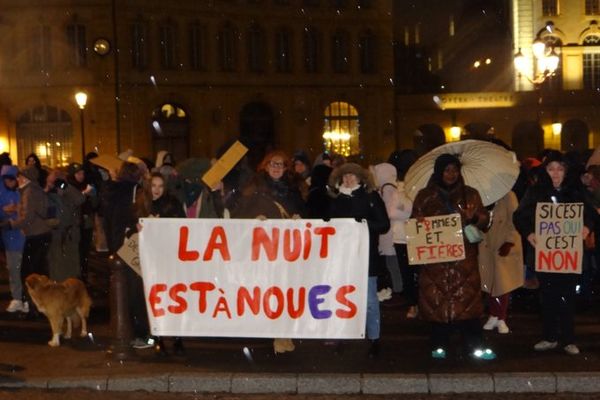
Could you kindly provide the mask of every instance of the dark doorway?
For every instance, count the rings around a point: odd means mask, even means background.
[[[249,148],[248,157],[248,162],[253,169],[258,165],[266,153],[274,147],[274,119],[272,110],[270,106],[263,102],[252,102],[244,106],[240,114],[240,140],[245,146]]]

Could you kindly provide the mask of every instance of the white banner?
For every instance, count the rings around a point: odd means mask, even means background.
[[[141,267],[152,335],[161,336],[200,336],[294,338],[365,338],[369,248],[369,235],[366,223],[357,223],[354,219],[315,220],[193,219],[148,218],[139,220],[143,226],[139,243]]]

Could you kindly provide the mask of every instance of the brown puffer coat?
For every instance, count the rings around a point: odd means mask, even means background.
[[[419,313],[422,319],[433,322],[448,323],[454,321],[478,318],[482,315],[483,311],[478,263],[478,245],[469,243],[465,238],[465,260],[424,265],[420,267],[419,284]],[[413,218],[444,215],[460,211],[459,204],[463,210],[472,205],[478,218],[477,228],[486,229],[489,219],[489,214],[483,205],[479,194],[474,188],[464,185],[462,180],[448,193],[432,182],[418,193],[413,204]],[[440,193],[444,193],[450,201],[444,201]],[[463,227],[465,222],[463,217]]]

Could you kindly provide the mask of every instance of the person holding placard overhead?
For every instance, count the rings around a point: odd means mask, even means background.
[[[528,188],[513,216],[514,225],[523,237],[536,249],[535,256],[531,253],[527,255],[530,260],[535,260],[537,273],[540,284],[540,296],[543,325],[543,339],[534,345],[535,351],[544,351],[555,349],[561,343],[566,354],[575,355],[580,352],[575,344],[574,323],[576,286],[579,279],[577,270],[564,270],[554,263],[567,258],[566,251],[578,251],[574,246],[556,246],[556,251],[561,247],[565,250],[565,255],[552,260],[553,268],[546,268],[547,258],[539,249],[543,246],[570,242],[579,243],[589,234],[593,227],[593,209],[586,202],[583,188],[568,175],[568,163],[561,152],[554,150],[548,152],[542,164],[543,170],[536,184]],[[556,223],[539,223],[540,229],[536,232],[538,224],[537,208],[539,203],[551,203],[556,204],[571,203],[560,208],[569,212],[552,212]],[[576,224],[577,210],[583,208],[583,223],[575,235],[565,236],[565,226]],[[536,239],[536,233],[546,235],[550,230],[553,235],[543,242]],[[580,248],[579,259],[584,254]],[[544,210],[555,210],[546,206]],[[538,218],[546,218],[541,213]],[[566,224],[568,219],[574,219]]]
[[[460,331],[463,339],[464,349],[472,358],[490,360],[496,357],[491,349],[483,347],[482,325],[480,321],[483,311],[483,305],[480,290],[480,279],[478,267],[478,245],[464,238],[465,259],[457,261],[445,261],[421,265],[419,279],[419,314],[422,319],[431,322],[431,341],[432,347],[431,356],[435,359],[445,359],[450,343],[450,337],[454,330]],[[414,200],[412,217],[422,221],[425,217],[440,216],[459,213],[463,230],[470,224],[473,228],[484,229],[488,226],[489,215],[477,190],[465,184],[461,172],[461,162],[456,156],[447,153],[439,156],[435,161],[433,173],[426,187],[418,192]]]

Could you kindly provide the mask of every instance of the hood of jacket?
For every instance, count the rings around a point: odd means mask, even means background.
[[[388,163],[381,163],[371,167],[372,172],[374,176],[376,187],[381,188],[385,184],[396,184],[397,178],[397,170],[392,164]]]

